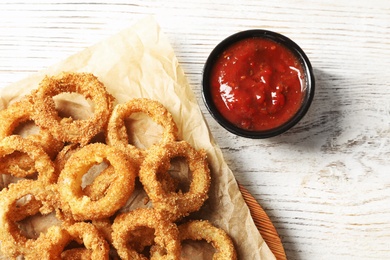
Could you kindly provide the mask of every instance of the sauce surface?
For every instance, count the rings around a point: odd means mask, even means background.
[[[303,69],[301,64],[291,51],[285,47],[269,39],[257,38],[249,38],[237,42],[227,48],[217,59],[211,72],[210,82],[213,101],[219,111],[226,119],[240,128],[251,131],[262,130],[268,130],[281,125],[290,119],[298,110],[303,100],[305,85]]]

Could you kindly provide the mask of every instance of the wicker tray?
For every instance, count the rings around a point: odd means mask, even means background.
[[[278,260],[287,260],[286,255],[280,238],[276,230],[271,221],[265,212],[252,195],[241,185],[239,185],[239,188],[243,196],[243,197],[249,208],[255,224],[263,238],[276,258]]]

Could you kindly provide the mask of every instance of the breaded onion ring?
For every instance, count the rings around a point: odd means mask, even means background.
[[[134,242],[141,243],[143,242],[130,240],[133,238],[140,239],[138,236],[132,237],[133,233],[137,234],[139,229],[146,228],[154,230],[154,239],[151,251],[151,255],[150,259],[163,259],[170,260],[179,259],[181,250],[180,244],[178,240],[178,230],[176,225],[168,221],[159,214],[153,209],[143,209],[139,208],[129,212],[120,214],[116,217],[112,226],[113,232],[112,234],[113,244],[117,251],[121,259],[147,259],[141,253],[136,251],[129,242]]]
[[[53,185],[48,186],[40,181],[22,180],[15,184],[11,184],[8,188],[1,191],[0,210],[0,231],[1,249],[4,254],[10,257],[15,257],[19,255],[22,255],[26,257],[39,246],[44,238],[44,234],[40,234],[37,239],[28,238],[22,234],[22,232],[19,228],[17,222],[29,216],[34,215],[39,212],[44,215],[54,211],[57,206],[58,195]],[[18,200],[19,200],[27,196],[33,196],[32,200],[25,205],[22,206],[23,211],[18,208]],[[54,237],[50,239],[55,242],[58,237]]]
[[[36,170],[34,166],[34,160],[29,157],[28,154],[23,153],[23,152],[16,151],[12,153],[4,156],[0,158],[0,173],[3,174],[8,174],[18,178],[24,178],[27,176],[33,176],[36,172]]]
[[[178,139],[178,130],[172,116],[162,104],[157,101],[144,98],[138,98],[130,100],[126,103],[117,105],[114,109],[108,125],[106,142],[110,145],[116,146],[130,154],[132,156],[139,159],[138,160],[140,164],[144,158],[146,153],[145,149],[138,148],[132,144],[129,143],[129,139],[125,123],[125,119],[130,117],[133,113],[144,113],[150,117],[154,122],[163,127],[163,133],[161,138],[159,144],[167,143]]]
[[[54,165],[50,158],[40,146],[34,142],[28,139],[23,138],[17,135],[13,135],[6,137],[0,141],[0,157],[4,157],[10,155],[16,151],[23,154],[27,154],[30,159],[34,162],[34,166],[35,170],[38,174],[37,179],[47,184],[54,183],[57,179],[54,169]],[[20,170],[17,177],[24,178],[29,177],[30,171],[26,171],[24,176],[22,168]],[[13,167],[19,167],[16,163]],[[0,169],[3,169],[1,165],[0,163]],[[16,170],[12,170],[16,172]]]
[[[153,207],[167,215],[172,220],[176,220],[181,217],[186,216],[191,212],[198,211],[208,197],[208,192],[210,185],[210,170],[207,161],[205,152],[203,150],[199,151],[195,149],[188,143],[184,141],[168,143],[162,146],[156,146],[151,149],[140,168],[139,177],[147,194],[153,203]],[[167,191],[159,180],[159,174],[168,170],[170,165],[170,161],[174,158],[182,158],[186,159],[189,169],[192,174],[192,178],[188,192],[181,192]]]
[[[0,111],[0,140],[8,136],[13,135],[15,131],[18,126],[29,121],[33,121],[33,106],[30,100],[29,96],[22,100],[12,104],[5,109]],[[38,133],[31,134],[26,136],[25,138],[35,142],[40,145],[49,156],[54,159],[57,154],[63,147],[63,143],[55,139],[48,130],[40,128]]]
[[[115,172],[114,174],[115,169],[111,166],[102,171],[93,181],[92,183],[88,185],[83,189],[83,193],[89,197],[93,200],[97,200],[103,197],[111,183],[113,182],[116,177]],[[60,173],[63,169],[67,160],[69,159],[71,155],[81,148],[75,144],[71,144],[64,147],[59,153],[55,160],[55,164],[56,172]]]
[[[216,252],[213,256],[213,260],[237,260],[237,254],[233,243],[231,239],[227,233],[223,230],[212,225],[209,221],[203,220],[195,220],[179,225],[179,235],[180,241],[189,240],[204,240],[211,244],[216,250]]]
[[[80,143],[82,146],[87,144],[93,137],[105,129],[112,110],[114,98],[107,92],[105,86],[93,74],[85,73],[63,73],[59,75],[51,77],[45,77],[41,82],[38,89],[32,94],[32,98],[34,107],[34,119],[37,125],[50,130],[54,137],[64,142]],[[94,114],[91,118],[84,120],[74,120],[71,118],[60,118],[56,109],[53,97],[61,93],[74,92],[82,95],[87,99],[91,99],[94,104]]]
[[[45,237],[46,241],[45,251],[36,250],[35,254],[38,256],[44,255],[44,259],[62,259],[62,254],[67,245],[71,242],[74,241],[79,244],[83,244],[85,248],[76,250],[79,255],[84,257],[91,256],[87,259],[100,260],[109,259],[109,246],[108,244],[100,233],[92,224],[83,222],[79,222],[72,225],[63,228],[54,232],[47,232]],[[61,239],[52,243],[50,235],[60,237]],[[67,252],[63,255],[66,256]],[[70,259],[75,259],[73,258],[67,258]],[[84,252],[82,251],[87,250]]]
[[[136,173],[132,163],[126,155],[118,149],[101,143],[90,144],[82,148],[71,155],[60,175],[58,182],[62,202],[67,204],[75,220],[89,220],[109,217],[124,205],[134,190]],[[101,163],[104,161],[114,168],[113,174],[116,176],[115,180],[109,187],[106,192],[105,196],[97,200],[93,200],[84,194],[81,186],[83,177],[93,165]]]
[[[15,131],[19,125],[32,120],[33,109],[32,104],[27,96],[26,98],[18,102],[14,103],[0,112],[0,140],[11,135],[16,135]],[[35,173],[34,162],[27,154],[18,152],[0,158],[0,172],[9,174],[16,177],[23,177]],[[57,154],[63,147],[63,143],[57,140],[45,129],[40,129],[38,133],[30,134],[24,137],[29,140],[34,142],[43,148],[45,152],[49,155],[51,159],[54,159]]]

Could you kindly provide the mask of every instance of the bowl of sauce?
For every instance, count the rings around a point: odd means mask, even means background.
[[[237,135],[250,138],[269,138],[283,133],[299,122],[308,110],[314,96],[315,80],[310,61],[302,49],[290,39],[278,33],[266,30],[248,30],[231,35],[216,46],[210,54],[204,66],[202,83],[203,87],[203,98],[207,108],[216,121],[227,130]]]

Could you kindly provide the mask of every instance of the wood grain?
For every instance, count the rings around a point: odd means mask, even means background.
[[[258,203],[254,197],[241,185],[238,186],[242,194],[245,201],[249,208],[255,224],[264,240],[269,247],[271,251],[275,256],[277,260],[287,260],[286,255],[280,238],[272,222],[269,218],[266,213]]]
[[[125,28],[146,15],[153,15],[167,35],[192,86],[212,133],[237,179],[257,200],[270,218],[281,238],[288,259],[389,259],[390,252],[390,150],[390,2],[385,0],[367,1],[332,0],[328,1],[316,0],[282,1],[247,0],[239,1],[174,0],[158,1],[148,0],[80,1],[40,0],[33,3],[29,1],[0,1],[0,86],[5,86],[41,69],[49,66]],[[312,61],[316,78],[316,94],[311,108],[303,120],[295,127],[281,136],[264,140],[251,140],[235,136],[222,129],[211,117],[203,104],[201,93],[202,68],[208,54],[217,43],[232,33],[253,28],[264,28],[285,34],[301,46]]]

